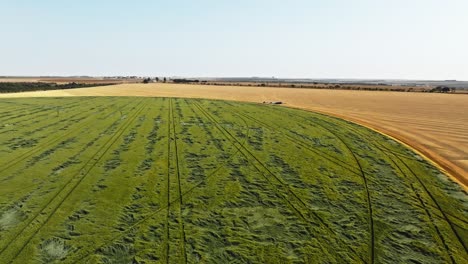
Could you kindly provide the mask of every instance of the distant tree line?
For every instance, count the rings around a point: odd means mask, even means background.
[[[143,79],[142,83],[147,84],[147,83],[158,82],[163,81],[161,82],[165,83],[167,82],[167,78],[165,77],[164,76],[161,80],[159,77],[156,77],[152,78],[148,77]]]
[[[446,86],[438,86],[430,90],[430,92],[447,93],[450,92],[455,92],[455,89],[454,88],[450,88]]]
[[[115,85],[111,83],[78,83],[74,82],[63,84],[52,83],[38,82],[0,82],[0,93],[12,93],[17,92],[38,91],[55,90],[66,89],[81,88],[101,86]]]
[[[160,82],[167,83],[165,82],[170,82],[178,84],[207,84],[208,81],[204,80],[193,79],[177,78],[173,79],[169,79],[165,77],[160,78],[158,77],[150,78],[152,77],[147,77],[142,80],[142,83],[146,84],[151,83]]]
[[[201,81],[201,83],[206,85],[223,86],[236,86],[259,87],[282,88],[293,88],[316,89],[325,89],[348,90],[378,91],[406,92],[410,92],[455,93],[460,93],[465,90],[458,88],[452,88],[444,86],[438,86],[433,88],[417,86],[393,86],[385,84],[378,84],[372,85],[366,84],[354,85],[356,84],[332,83],[320,83],[316,82],[310,83],[289,83],[267,82],[225,82]]]
[[[182,79],[173,79],[172,82],[177,83],[200,83],[200,80]],[[203,80],[202,82],[204,82]]]

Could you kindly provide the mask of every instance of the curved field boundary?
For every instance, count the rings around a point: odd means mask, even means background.
[[[463,242],[460,236],[454,227],[452,221],[449,220],[446,214],[426,186],[412,169],[403,161],[399,155],[394,153],[381,144],[374,140],[370,140],[374,145],[383,155],[387,156],[400,172],[403,176],[408,176],[393,158],[387,153],[390,153],[399,161],[403,164],[410,173],[410,174],[422,188],[427,195],[430,199],[436,206],[436,210],[438,210],[442,215],[443,220],[449,225],[453,233],[457,239],[459,243],[463,246],[466,252],[468,252],[466,246]],[[427,206],[420,196],[419,192],[415,189],[414,184],[411,184],[412,189],[425,212],[437,234],[438,237],[446,251],[447,255],[452,263],[457,263],[450,252],[450,249],[446,242],[444,237],[441,232],[439,228],[435,223],[433,219],[434,216],[431,213],[427,208]],[[348,129],[354,131],[354,133],[359,134],[359,132],[349,126],[348,125]]]
[[[403,163],[406,168],[410,171],[410,173],[423,189],[425,193],[426,193],[436,206],[437,210],[441,213],[444,219],[449,225],[452,231],[456,237],[458,241],[463,247],[465,249],[465,253],[468,253],[468,251],[467,247],[458,233],[454,227],[454,224],[450,221],[445,212],[437,201],[427,187],[417,175],[406,163],[402,161],[400,157],[396,156],[395,156],[399,161]],[[448,249],[448,247],[445,243],[445,241],[441,235],[441,238],[446,248]],[[415,192],[418,196],[418,198],[420,198],[419,194],[415,191]],[[437,227],[437,231],[440,236],[440,232]],[[454,257],[450,256],[451,257],[453,262],[453,258]],[[424,204],[423,200],[421,203]],[[404,171],[399,170],[402,172]],[[403,174],[406,175],[408,174]]]
[[[0,251],[0,255],[4,254],[11,244],[15,242],[21,235],[31,224],[35,220],[40,216],[43,212],[65,189],[75,178],[75,176],[81,174],[77,181],[67,193],[66,191],[64,197],[60,201],[52,210],[48,215],[46,219],[35,228],[35,230],[29,237],[19,250],[14,254],[10,261],[11,263],[15,258],[21,254],[21,253],[33,238],[51,218],[55,213],[58,209],[65,201],[70,195],[89,174],[92,169],[102,158],[110,148],[124,132],[132,122],[144,108],[143,104],[140,109],[136,110],[131,118],[127,119],[127,123],[122,126],[120,130],[115,133],[106,143],[101,146],[98,150],[82,167],[77,173],[68,180],[65,184],[34,216],[27,223]],[[89,168],[85,170],[85,169],[88,164],[92,164]],[[143,101],[140,101],[138,105],[141,105]],[[101,154],[101,150],[104,150]]]
[[[237,138],[232,135],[229,131],[220,126],[216,119],[201,106],[196,102],[195,105],[207,118],[213,122],[218,130],[223,133],[226,139],[232,142],[234,146],[240,150],[240,152],[255,168],[272,186],[272,190],[289,206],[304,223],[310,226],[310,223],[300,210],[297,209],[289,198],[296,201],[296,203],[311,215],[318,220],[319,223],[332,235],[336,238],[337,243],[347,248],[359,259],[363,262],[365,262],[355,250],[339,239],[335,232],[328,226],[318,214],[308,209],[305,202],[293,191],[289,187],[289,186],[273,173],[252,153],[244,146],[240,144]],[[252,159],[256,161],[266,172],[276,180],[279,184],[273,183],[258,166],[256,166]],[[279,192],[278,187],[286,189],[286,192]],[[293,197],[286,197],[284,193],[291,195]],[[326,243],[329,241],[323,241]]]
[[[383,155],[387,156],[402,174],[403,175],[408,176],[393,158],[387,153],[391,153],[397,160],[401,162],[410,173],[411,177],[420,185],[426,194],[435,205],[437,210],[441,213],[443,219],[450,227],[453,233],[457,239],[464,249],[466,253],[468,253],[467,246],[464,244],[462,239],[454,227],[454,225],[447,216],[447,215],[427,187],[410,166],[405,162],[402,159],[398,154],[391,151],[385,146],[379,142],[371,139],[370,140],[374,145]],[[443,236],[436,224],[434,223],[432,215],[421,198],[419,193],[415,189],[413,185],[412,186],[413,192],[415,193],[419,200],[423,209],[425,210],[427,215],[436,231],[447,253],[450,258],[452,263],[456,263],[452,256]],[[348,129],[359,135],[363,136],[361,132],[358,131],[354,128],[348,125],[346,125]],[[405,154],[404,158],[408,158]]]
[[[201,98],[249,102],[260,102],[266,100],[286,101],[289,105],[285,105],[289,107],[324,113],[360,124],[392,137],[409,146],[422,155],[425,159],[434,163],[450,177],[468,190],[468,172],[465,166],[456,164],[454,159],[447,157],[436,149],[425,145],[423,141],[403,134],[407,132],[414,132],[414,129],[408,129],[402,124],[396,126],[396,130],[390,130],[379,121],[373,122],[372,116],[366,119],[364,109],[358,109],[354,114],[362,113],[363,117],[353,117],[351,113],[342,113],[353,109],[345,102],[356,99],[356,106],[363,102],[371,108],[364,108],[368,110],[378,109],[379,105],[369,102],[376,99],[380,102],[385,95],[390,97],[392,103],[405,106],[404,101],[409,100],[416,104],[422,104],[423,109],[413,108],[424,117],[430,109],[424,98],[429,98],[440,106],[445,102],[454,102],[457,106],[461,105],[465,98],[461,95],[427,94],[397,94],[390,92],[344,91],[289,88],[273,88],[222,86],[217,87],[202,85],[160,84],[131,84],[123,85],[70,90],[64,91],[30,92],[13,94],[1,94],[1,98],[27,97],[101,96],[129,96],[174,97]],[[463,127],[463,123],[452,118],[449,123],[451,127],[459,126]],[[430,134],[437,144],[444,143],[437,139],[435,134]],[[339,107],[342,102],[347,109],[341,111]],[[388,112],[388,107],[378,113],[384,114]],[[442,120],[438,115],[437,119],[427,121],[432,122]],[[434,126],[422,124],[425,128],[430,129]],[[410,104],[407,112],[412,112],[413,109]],[[460,117],[463,114],[458,111],[456,116]],[[454,143],[449,146],[454,148]],[[417,119],[420,115],[414,115]],[[461,128],[457,128],[458,134]],[[398,132],[399,128],[403,133]],[[457,97],[462,99],[452,99]]]
[[[415,141],[408,138],[400,134],[387,129],[381,125],[377,125],[363,119],[356,118],[348,115],[340,114],[335,112],[316,109],[312,109],[304,107],[300,107],[288,105],[282,105],[281,107],[285,107],[314,113],[320,113],[326,115],[331,116],[357,124],[377,132],[387,137],[391,138],[407,147],[441,170],[445,174],[460,185],[468,192],[468,178],[467,172],[432,150]],[[261,103],[253,102],[248,100],[226,99],[218,99],[206,98],[211,100],[228,101],[254,103],[252,104],[262,105]],[[193,98],[201,98],[199,95]]]
[[[403,175],[407,175],[398,164],[394,160],[388,153],[390,153],[404,165],[410,173],[410,174],[423,189],[424,191],[433,202],[436,206],[436,208],[442,215],[443,219],[450,227],[453,233],[456,237],[459,243],[462,245],[467,253],[467,248],[460,236],[454,227],[454,224],[449,219],[446,214],[426,186],[413,170],[401,159],[401,155],[404,158],[410,158],[405,155],[401,153],[396,153],[390,150],[378,142],[371,140],[376,148],[382,153],[389,158],[392,162]],[[433,226],[436,231],[441,242],[445,249],[448,256],[452,263],[456,263],[453,257],[450,253],[449,247],[447,245],[444,238],[436,224],[434,223],[432,214],[427,210],[426,205],[412,185],[413,190],[419,199],[421,206],[425,211]],[[336,136],[339,140],[345,144],[350,152],[355,156],[349,147],[340,137],[324,126],[315,122],[312,124],[318,125]],[[271,129],[276,129],[269,126],[260,120],[254,118],[246,114],[241,114],[244,116]],[[348,129],[359,135],[364,136],[354,128],[346,124],[347,129]],[[297,117],[304,120],[311,122],[307,118],[300,116]],[[292,143],[297,143],[290,135],[289,138]],[[289,135],[285,135],[287,139]],[[297,140],[301,141],[300,139]]]
[[[424,202],[416,191],[413,184],[411,186],[413,191],[416,195],[420,203],[426,214],[431,221],[431,223],[444,247],[448,256],[452,263],[456,263],[451,254],[449,248],[446,243],[439,229],[433,220],[432,216],[430,212],[427,208]],[[401,174],[407,176],[407,175],[398,164],[388,153],[390,153],[399,160],[409,169],[409,166],[400,159],[397,154],[390,150],[386,148],[381,144],[374,140],[370,140],[374,143],[374,145],[383,155],[387,156],[390,160],[396,167]],[[349,130],[364,137],[364,135],[355,129],[350,126],[346,126]],[[417,177],[413,173],[413,176]],[[419,181],[421,185],[423,184]]]
[[[364,171],[359,161],[354,153],[346,142],[339,136],[331,130],[318,123],[313,123],[319,126],[333,135],[347,148],[348,152],[352,155],[354,160],[358,166],[360,171],[360,176],[362,177],[366,194],[366,198],[369,215],[369,230],[370,234],[369,249],[369,263],[374,263],[375,246],[374,231],[374,223],[372,210],[371,197],[369,190],[366,176]],[[239,114],[255,122],[260,124],[270,130],[275,131],[276,129],[262,121],[255,118],[247,114],[236,112]],[[303,142],[303,144],[298,144],[309,150],[312,149],[304,146],[307,146],[303,140],[298,138],[299,137],[291,136],[288,134],[283,134],[285,137],[287,139],[294,144],[297,144],[299,140],[299,142]]]
[[[387,156],[391,163],[393,163],[400,172],[405,175],[409,178],[413,178],[416,180],[412,181],[411,180],[411,185],[409,187],[413,188],[413,192],[414,192],[416,196],[415,195],[414,199],[419,199],[420,207],[427,211],[426,212],[426,213],[428,217],[431,221],[434,227],[438,234],[441,241],[446,245],[444,245],[447,249],[447,246],[444,241],[444,238],[440,235],[441,232],[437,226],[437,223],[434,223],[433,218],[436,217],[440,217],[439,219],[442,219],[448,223],[454,232],[455,236],[457,236],[462,245],[465,249],[466,252],[466,247],[460,237],[461,236],[457,234],[457,230],[451,224],[456,225],[456,223],[452,223],[452,222],[448,216],[455,217],[448,214],[447,214],[441,210],[440,206],[435,199],[437,196],[436,194],[435,198],[430,192],[431,189],[435,195],[436,191],[435,190],[431,188],[430,184],[429,184],[423,180],[419,179],[419,176],[413,171],[411,169],[407,163],[409,161],[404,161],[405,158],[411,159],[411,157],[409,157],[403,153],[393,152],[388,152],[385,146],[380,144],[379,143],[380,147],[376,145],[377,148]],[[171,100],[170,103],[171,111],[169,114],[169,120],[173,120],[170,122],[168,122],[168,128],[169,126],[168,133],[168,146],[170,149],[172,143],[171,143],[170,139],[172,134],[175,142],[177,139],[176,136],[175,122],[174,115],[172,112],[172,117],[171,119],[172,105]],[[179,197],[175,199],[179,204],[180,205],[183,203],[182,198],[182,193],[180,183],[180,178],[177,178],[179,187],[178,191]],[[237,141],[237,138],[233,137],[233,133],[229,133],[229,130],[225,129],[221,122],[220,124],[214,120],[214,123],[221,127],[226,132],[230,134],[233,139]],[[436,209],[438,209],[442,215],[441,217],[436,211],[432,211],[431,210],[432,214],[426,210],[430,207]],[[265,167],[266,170],[268,170],[268,166],[267,168],[264,163],[260,163],[260,167],[254,166],[255,168],[256,169]],[[444,225],[443,221],[439,222],[438,223],[440,227],[444,226],[445,229],[445,223]],[[261,176],[264,176],[268,174],[263,174],[267,171],[263,170],[258,172],[264,175]],[[242,149],[238,149],[235,153],[241,152],[244,156],[244,153],[242,153]],[[426,198],[430,198],[434,202],[435,206],[432,205],[429,199]],[[213,115],[209,113],[208,113],[213,119],[218,118]],[[237,148],[236,142],[232,141],[230,142]],[[281,183],[288,185],[281,180],[283,179],[278,179]],[[170,199],[168,199],[168,207],[171,204]],[[354,127],[349,123],[345,124],[350,127]],[[176,149],[177,147],[177,142],[176,141],[174,146]],[[378,140],[373,140],[376,144],[378,144]],[[450,255],[450,253],[448,253],[450,258],[451,258],[453,262],[453,258]],[[357,160],[357,163],[360,168],[359,160]],[[333,122],[330,122],[330,127],[333,127],[331,123]],[[308,120],[313,124],[314,124],[313,121]],[[274,110],[276,110],[281,111],[278,108]],[[171,134],[171,126],[173,130]],[[178,162],[178,158],[174,161]],[[400,165],[397,161],[401,161]],[[233,113],[234,115],[238,115],[239,114]],[[245,149],[245,151],[250,151],[247,149]],[[240,121],[243,118],[241,117],[240,117]],[[300,142],[296,142],[297,145]],[[361,172],[363,173],[362,169],[361,167]],[[169,188],[168,190],[168,196],[169,194]],[[256,159],[255,155],[253,158]],[[172,166],[175,167],[174,163]],[[436,234],[433,233],[434,237]],[[295,136],[299,138],[301,137],[297,136]],[[168,156],[170,152],[169,150],[168,154]],[[290,134],[294,135],[294,133]],[[224,136],[227,138],[225,134]],[[349,146],[345,146],[348,147],[349,150]],[[180,177],[180,173],[178,176]],[[455,219],[451,220],[455,221]],[[245,122],[245,120],[242,120],[243,121]],[[200,104],[199,107],[201,107]],[[210,108],[207,109],[210,110]],[[246,148],[246,146],[243,147]],[[429,187],[429,189],[426,188]],[[460,224],[460,222],[457,223]],[[420,184],[417,183],[419,182]]]
[[[437,164],[446,171],[448,175],[456,180],[466,188],[468,188],[468,172],[466,166],[455,164],[455,158],[446,157],[445,153],[440,153],[438,149],[424,145],[425,141],[404,133],[410,133],[414,132],[421,135],[416,128],[411,127],[407,130],[405,124],[398,124],[392,132],[383,123],[372,118],[366,118],[367,113],[374,110],[383,115],[394,113],[391,106],[395,105],[401,109],[408,107],[406,112],[399,111],[404,115],[414,110],[413,119],[420,120],[419,115],[426,115],[433,110],[427,99],[443,108],[445,103],[449,106],[454,105],[458,108],[454,108],[457,119],[449,117],[454,116],[447,108],[433,120],[428,120],[429,122],[442,121],[451,127],[459,126],[463,127],[464,123],[460,120],[467,120],[463,115],[463,111],[468,110],[465,103],[467,98],[462,95],[401,93],[387,92],[351,91],[322,90],[293,88],[273,88],[221,86],[170,84],[128,84],[121,85],[81,89],[73,89],[65,91],[55,91],[12,94],[2,94],[0,97],[6,98],[19,97],[53,97],[76,96],[127,96],[182,97],[214,99],[222,100],[260,102],[267,100],[285,101],[291,107],[321,112],[332,115],[364,125],[383,132],[396,138],[424,154],[426,158]],[[460,142],[466,153],[467,145],[460,140],[456,140],[450,143],[450,150]],[[455,130],[459,136],[462,130],[458,129],[444,129],[445,134]],[[446,142],[443,140],[437,140],[435,133],[430,135],[437,144]],[[421,128],[434,129],[432,125],[422,124]],[[384,103],[383,107],[373,101]],[[422,108],[412,107],[419,104]],[[409,121],[407,117],[401,121]],[[404,102],[414,102],[409,105]],[[445,122],[444,115],[448,118]],[[353,106],[357,106],[355,112]],[[342,111],[339,107],[345,107]],[[365,104],[362,108],[361,103]]]
[[[427,207],[420,195],[415,188],[413,184],[411,186],[413,191],[416,195],[420,204],[421,204],[426,214],[426,215],[430,220],[432,226],[436,231],[438,237],[441,242],[442,243],[449,258],[452,263],[456,263],[455,259],[453,257],[450,253],[450,249],[445,240],[440,230],[436,224],[433,216],[427,208]],[[399,168],[400,172],[403,173],[403,172],[399,166],[393,161],[395,165]]]
[[[287,106],[285,107],[311,112],[315,112],[331,116],[351,122],[360,125],[393,139],[409,148],[431,163],[460,185],[468,192],[468,179],[465,171],[444,158],[432,150],[402,135],[389,130],[381,126],[373,124],[365,120],[331,112],[319,110],[312,110],[295,107]]]

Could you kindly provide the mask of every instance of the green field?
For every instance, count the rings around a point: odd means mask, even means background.
[[[25,99],[1,99],[0,107],[0,263],[337,263],[467,263],[468,225],[468,197],[466,192],[420,156],[394,141],[366,128],[342,120],[319,114],[277,106],[205,100],[154,98],[116,98],[71,98]]]

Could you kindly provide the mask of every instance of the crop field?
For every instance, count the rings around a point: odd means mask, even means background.
[[[468,197],[463,188],[411,150],[391,139],[356,124],[321,114],[269,105],[198,99],[123,97],[72,97],[0,99],[0,263],[390,263],[465,263],[468,258]]]
[[[468,123],[468,96],[459,94],[415,93],[372,91],[356,91],[317,89],[249,87],[197,85],[159,84],[128,84],[77,89],[30,92],[7,94],[0,94],[0,98],[9,97],[39,97],[90,96],[132,96],[183,97],[254,102],[273,101],[282,101],[286,106],[326,113],[370,127],[393,137],[409,145],[434,161],[448,173],[448,175],[468,188],[468,135],[466,127]]]

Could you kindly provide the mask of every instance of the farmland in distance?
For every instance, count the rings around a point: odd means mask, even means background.
[[[465,191],[420,156],[391,139],[358,125],[325,115],[272,106],[211,100],[125,97],[76,97],[72,98],[1,99],[0,105],[0,260],[6,263],[116,263],[201,263],[285,263],[294,262],[317,263],[371,263],[375,262],[462,263],[467,259],[468,199]]]

